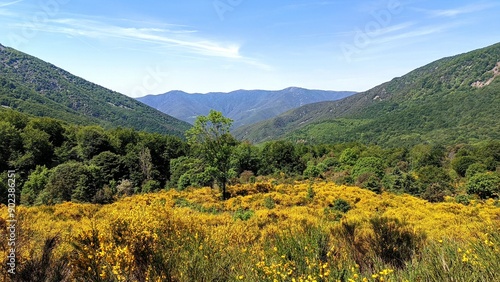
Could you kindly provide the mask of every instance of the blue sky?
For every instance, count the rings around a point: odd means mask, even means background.
[[[316,89],[364,91],[439,58],[469,51],[500,42],[500,0],[473,1],[389,0],[356,1],[350,0],[182,0],[173,1],[39,0],[0,0],[0,43],[38,57],[83,78],[133,97],[162,93],[172,90],[191,92],[230,91],[238,89],[257,89],[276,90],[292,86]]]

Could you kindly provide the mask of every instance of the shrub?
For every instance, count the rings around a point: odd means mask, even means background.
[[[370,172],[369,172],[361,174],[357,177],[356,181],[356,185],[362,188],[363,188],[367,189],[376,193],[380,193],[381,191],[381,186],[380,179],[374,174]]]
[[[316,193],[315,193],[313,188],[312,185],[313,184],[309,184],[307,192],[307,197],[306,195],[307,200],[313,200]]]
[[[313,179],[319,177],[321,173],[320,169],[316,166],[314,165],[310,165],[305,169],[303,174],[306,178]]]
[[[465,205],[469,205],[470,203],[470,199],[468,195],[465,195],[461,194],[463,195],[458,195],[455,197],[455,201],[458,203]]]
[[[466,172],[465,175],[468,178],[470,178],[475,175],[479,173],[482,173],[487,172],[487,166],[483,164],[479,163],[476,163],[472,164],[468,167]]]
[[[274,199],[270,196],[268,196],[264,198],[264,207],[268,208],[266,209],[271,209],[275,208],[275,203]]]
[[[375,217],[369,220],[374,233],[369,238],[370,245],[375,254],[379,258],[385,263],[390,264],[397,268],[402,268],[406,262],[410,261],[413,256],[419,252],[423,244],[425,237],[424,233],[419,233],[413,230],[413,228],[406,223],[399,220],[385,217]]]
[[[500,178],[497,173],[478,173],[469,179],[466,185],[468,195],[469,194],[475,194],[481,198],[481,199],[485,199],[490,198],[494,196],[498,196],[500,189]]]
[[[425,191],[421,196],[424,199],[430,202],[442,202],[447,194],[448,189],[439,183],[433,183],[427,187]]]
[[[154,192],[160,189],[160,182],[155,180],[148,180],[142,187],[142,192],[145,193],[149,193]]]
[[[41,256],[36,258],[32,258],[21,265],[20,269],[18,269],[16,274],[13,276],[11,281],[30,281],[34,282],[53,281],[67,281],[68,277],[67,264],[67,260],[64,259],[54,260],[54,251],[60,241],[58,236],[46,238],[42,251]]]
[[[251,210],[247,209],[243,209],[239,208],[238,211],[237,209],[233,215],[233,219],[236,220],[241,219],[239,220],[245,221],[249,220],[254,214],[255,213]]]
[[[456,158],[452,160],[451,165],[454,170],[461,176],[464,177],[469,166],[476,162],[476,158],[469,156],[463,156],[459,157],[456,157]]]
[[[125,180],[120,181],[120,183],[117,187],[117,194],[120,195],[124,195],[129,196],[133,194],[134,190],[134,188],[132,182],[129,180],[125,179]]]
[[[357,160],[357,161],[352,170],[352,175],[355,179],[356,178],[361,175],[367,173],[372,173],[379,178],[382,178],[384,174],[384,165],[382,159],[375,157],[364,157]]]
[[[241,184],[247,184],[251,182],[251,179],[255,179],[255,176],[253,172],[248,170],[244,170],[240,175],[240,177],[239,179]]]
[[[344,213],[348,212],[351,208],[350,204],[345,200],[340,198],[338,199],[336,199],[330,206],[332,209],[340,212]]]

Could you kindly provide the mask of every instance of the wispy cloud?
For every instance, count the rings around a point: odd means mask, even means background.
[[[133,21],[126,19],[106,19],[90,16],[72,15],[68,16],[64,17],[48,19],[42,23],[38,24],[27,22],[18,21],[10,26],[17,28],[26,28],[42,32],[57,33],[80,39],[97,39],[105,41],[122,40],[133,41],[143,43],[146,49],[156,50],[161,49],[165,50],[170,49],[174,52],[182,52],[194,55],[209,57],[216,57],[230,59],[264,69],[269,69],[269,66],[255,59],[243,56],[240,51],[241,45],[233,42],[224,42],[210,39],[205,36],[200,35],[199,31],[190,27],[181,25],[161,23],[148,23]]]
[[[456,23],[445,24],[439,25],[433,25],[421,27],[416,29],[389,36],[381,37],[377,39],[373,42],[375,44],[390,43],[395,41],[406,40],[413,38],[427,36],[435,34],[444,32],[448,30],[462,25],[463,24],[458,22]]]
[[[451,9],[438,10],[434,10],[416,9],[423,12],[424,12],[433,17],[453,17],[458,16],[464,14],[468,14],[477,12],[485,10],[495,6],[496,6],[500,5],[497,3],[475,3],[477,4],[473,4],[455,8]]]
[[[23,0],[16,0],[18,1],[4,2],[0,2],[0,8],[3,7],[5,7],[13,5],[20,2],[25,1]]]
[[[160,27],[142,27],[119,25],[111,24],[94,20],[67,18],[61,18],[59,19],[49,19],[46,23],[36,26],[31,25],[30,23],[20,23],[18,27],[27,26],[25,27],[35,28],[40,31],[65,34],[74,37],[83,36],[98,39],[109,39],[111,38],[146,42],[171,47],[178,47],[188,51],[209,56],[213,56],[229,58],[241,58],[239,44],[225,44],[199,37],[193,36],[198,31],[191,29],[186,29],[174,28],[167,29]]]

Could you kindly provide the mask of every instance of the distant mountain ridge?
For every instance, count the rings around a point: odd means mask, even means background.
[[[204,94],[195,93],[191,94],[181,91],[171,91],[164,94],[156,95],[150,95],[136,99],[152,107],[177,118],[188,122],[193,123],[197,116],[208,114],[211,109],[219,110],[226,116],[234,120],[233,127],[236,128],[240,126],[250,124],[276,116],[288,110],[312,103],[323,101],[328,101],[337,100],[351,95],[355,93],[350,91],[336,91],[312,90],[296,87],[292,87],[277,91],[255,90],[238,90],[227,93],[219,92],[215,92]]]
[[[488,47],[462,54],[438,60],[402,76],[368,90],[337,101],[311,104],[291,110],[276,117],[259,123],[238,128],[234,133],[238,139],[246,139],[256,143],[283,138],[298,142],[321,143],[333,143],[357,141],[387,145],[414,144],[424,142],[435,142],[448,144],[462,142],[477,142],[487,139],[500,139],[500,124],[498,120],[500,109],[500,43]]]
[[[139,102],[134,99],[87,81],[51,64],[17,50],[0,45],[0,105],[4,108],[11,108],[29,114],[37,116],[45,116],[60,119],[79,124],[97,124],[107,127],[128,127],[141,130],[179,136],[183,136],[185,131],[191,126],[187,123],[176,119]]]

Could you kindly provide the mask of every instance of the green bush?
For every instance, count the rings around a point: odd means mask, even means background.
[[[358,159],[352,170],[352,174],[353,178],[357,178],[361,175],[366,173],[370,173],[374,174],[377,178],[382,178],[384,174],[384,165],[382,159],[375,157],[366,157]]]
[[[458,203],[465,205],[469,205],[470,203],[470,199],[468,195],[465,195],[461,194],[463,195],[458,195],[455,197],[455,201]]]
[[[468,195],[469,194],[474,194],[478,196],[482,199],[492,198],[491,197],[498,196],[500,192],[500,176],[496,173],[488,172],[486,173],[479,173],[470,178],[466,185]]]
[[[451,165],[454,170],[461,176],[464,177],[466,174],[466,172],[470,165],[474,164],[476,162],[476,158],[469,156],[460,156],[462,157],[457,157],[452,160]]]
[[[245,221],[249,220],[254,214],[255,213],[251,210],[247,209],[243,209],[239,208],[238,211],[237,209],[233,215],[233,219],[236,220],[241,219],[239,220]]]
[[[318,177],[321,175],[321,171],[320,170],[317,166],[313,165],[309,165],[304,171],[303,175],[307,178],[309,179],[313,179]]]
[[[466,172],[465,175],[467,178],[471,178],[473,176],[478,173],[482,173],[487,172],[487,166],[481,163],[475,163],[473,164],[472,164],[468,167]]]
[[[142,187],[142,192],[145,193],[149,193],[157,191],[161,188],[160,186],[160,182],[155,180],[148,180]]]
[[[264,199],[264,207],[268,208],[266,209],[271,209],[275,208],[275,203],[274,199],[270,196],[266,196]]]
[[[344,213],[348,212],[351,208],[350,204],[345,200],[340,198],[334,201],[333,204],[330,205],[331,209]]]

